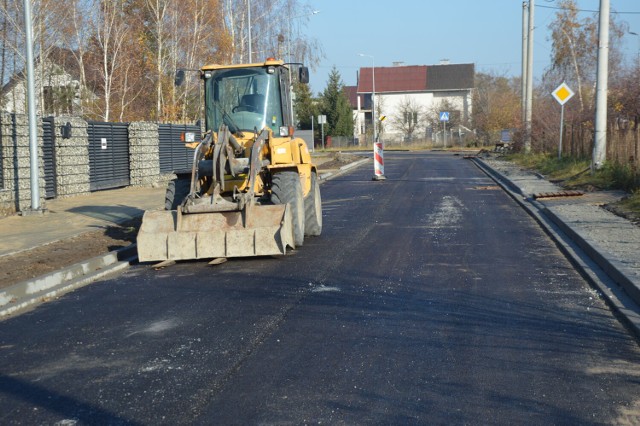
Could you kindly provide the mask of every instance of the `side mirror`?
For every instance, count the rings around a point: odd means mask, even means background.
[[[185,76],[185,71],[182,69],[178,69],[176,72],[176,73],[174,81],[175,86],[177,87],[181,86],[184,82]]]
[[[309,82],[309,71],[307,67],[303,66],[299,68],[299,72],[298,79],[300,83],[308,84]]]

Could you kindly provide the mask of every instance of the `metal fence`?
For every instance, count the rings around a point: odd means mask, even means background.
[[[130,182],[130,163],[129,152],[128,123],[88,122],[87,130],[89,143],[90,189],[92,191],[128,186]]]
[[[50,199],[56,197],[56,181],[57,177],[56,173],[55,150],[55,142],[54,119],[53,117],[47,117],[42,120],[42,136],[43,142],[42,146],[45,184],[45,198]]]
[[[181,139],[182,133],[189,132],[195,133],[196,139],[200,138],[200,134],[201,130],[199,126],[182,124],[159,124],[158,128],[159,140],[159,151],[160,173],[170,173],[179,170],[190,169],[192,165],[194,150],[186,147]]]

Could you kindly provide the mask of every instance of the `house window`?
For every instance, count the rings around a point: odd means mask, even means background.
[[[404,123],[408,125],[409,126],[416,125],[418,121],[418,113],[416,112],[404,112]]]
[[[76,92],[74,86],[46,86],[43,88],[44,110],[45,115],[51,115],[71,114],[73,109],[72,107]]]

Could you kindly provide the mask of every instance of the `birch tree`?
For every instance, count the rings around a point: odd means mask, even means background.
[[[583,113],[593,108],[597,65],[598,41],[598,16],[586,15],[579,10],[575,0],[559,0],[555,19],[550,25],[552,46],[551,61],[551,66],[544,78],[557,80],[557,84],[564,81],[575,88],[579,103],[579,111]],[[620,62],[621,54],[618,47],[620,39],[625,32],[625,24],[617,23],[614,16],[612,16],[610,28],[610,57],[611,71],[619,69],[614,65]]]
[[[249,62],[248,45],[249,25],[251,29],[251,40],[254,62],[262,61],[268,57],[275,57],[279,59],[289,60],[290,56],[293,62],[302,62],[313,68],[318,63],[322,56],[322,51],[319,42],[309,37],[299,30],[313,15],[313,10],[307,3],[296,0],[224,0],[224,21],[231,40],[231,46],[234,53],[232,60],[236,63]],[[247,13],[250,5],[252,13]],[[247,21],[251,14],[251,22]]]
[[[170,4],[170,0],[145,0],[146,5],[150,12],[151,24],[150,32],[154,40],[154,54],[156,77],[156,119],[161,119],[163,115],[164,98],[163,95],[163,82],[165,74],[166,64],[166,54],[165,49],[167,41],[166,38],[166,20]]]
[[[97,60],[94,64],[99,78],[102,94],[102,99],[99,117],[105,121],[110,121],[112,112],[112,102],[115,95],[116,80],[118,73],[123,68],[122,55],[125,42],[129,36],[129,29],[126,23],[125,14],[120,0],[95,0],[97,4],[93,3],[99,11],[95,27],[94,42],[93,46]]]
[[[182,120],[194,120],[199,118],[200,88],[201,83],[196,70],[206,63],[219,62],[227,62],[230,55],[229,38],[225,30],[224,21],[210,11],[222,8],[220,0],[192,0],[189,4],[185,4],[175,10],[176,20],[176,25],[172,42],[172,66],[171,71],[181,68],[189,70],[185,83],[176,95],[175,102],[175,116]]]

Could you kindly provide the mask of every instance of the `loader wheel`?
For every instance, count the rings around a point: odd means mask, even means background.
[[[293,171],[277,172],[272,175],[272,188],[271,201],[275,204],[290,204],[292,212],[293,222],[294,242],[296,247],[303,246],[305,229],[305,217],[304,200],[299,176],[297,172]]]
[[[178,178],[172,180],[168,183],[165,196],[165,210],[176,210],[177,208],[189,193],[191,184],[190,178],[182,178],[178,177]]]
[[[320,236],[322,229],[322,210],[321,197],[317,175],[314,171],[311,175],[311,189],[304,201],[305,213],[305,235],[310,236]]]

